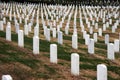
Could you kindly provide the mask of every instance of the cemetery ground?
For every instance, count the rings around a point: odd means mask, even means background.
[[[67,36],[65,35],[64,37],[66,44],[63,45],[63,46],[56,43],[55,40],[52,40],[52,42],[49,42],[43,39],[40,40],[40,54],[38,55],[37,56],[32,54],[32,38],[29,36],[25,36],[25,48],[21,48],[17,46],[17,33],[16,35],[13,31],[12,36],[12,38],[13,42],[9,42],[4,39],[5,37],[5,32],[1,31],[0,32],[0,54],[0,75],[5,74],[10,74],[12,75],[14,80],[30,80],[35,79],[35,80],[40,78],[43,79],[66,79],[70,80],[72,79],[91,80],[95,80],[96,78],[96,68],[97,64],[102,63],[106,64],[108,67],[108,75],[109,73],[108,79],[113,80],[119,80],[120,78],[120,62],[119,64],[120,57],[119,53],[116,53],[116,56],[118,60],[112,61],[105,59],[106,55],[106,45],[102,44],[105,42],[103,41],[97,41],[100,43],[96,44],[96,54],[92,55],[88,55],[86,46],[84,46],[84,40],[79,38],[79,44],[80,42],[79,50],[73,50],[75,49],[70,50],[71,48],[71,44],[70,46],[71,40],[71,36]],[[80,76],[72,76],[70,72],[70,55],[72,52],[76,52],[80,54],[80,58],[81,62],[80,63],[80,67],[81,71]],[[58,56],[59,60],[58,64],[51,64],[49,61],[49,46],[51,43],[55,43],[59,46],[58,49]]]
[[[41,18],[40,16],[39,23],[39,28],[40,48],[40,54],[36,55],[33,54],[33,44],[34,28],[36,24],[35,20],[32,27],[32,31],[31,31],[28,36],[24,36],[24,48],[22,47],[18,47],[18,34],[15,33],[15,27],[14,21],[11,21],[12,35],[11,34],[12,40],[13,41],[7,41],[5,40],[6,34],[5,30],[7,25],[5,23],[4,26],[4,31],[0,31],[0,77],[4,74],[10,74],[13,78],[13,80],[96,80],[96,75],[97,65],[100,64],[104,64],[107,66],[108,72],[108,80],[120,80],[120,52],[115,53],[115,60],[111,60],[107,59],[107,46],[104,42],[104,38],[105,34],[109,34],[110,38],[110,42],[114,43],[114,39],[115,39],[119,38],[120,26],[120,24],[118,27],[115,33],[111,33],[111,27],[110,27],[105,31],[102,32],[103,36],[98,36],[98,41],[99,42],[95,43],[95,54],[89,54],[87,45],[85,45],[85,41],[83,38],[83,34],[81,31],[80,25],[79,22],[79,17],[76,18],[77,32],[78,36],[78,49],[73,49],[71,43],[72,45],[72,35],[74,30],[73,29],[74,16],[72,16],[70,23],[69,35],[66,35],[65,32],[65,26],[67,22],[67,19],[63,24],[63,28],[62,26],[61,30],[63,33],[63,44],[62,45],[57,43],[57,38],[52,38],[52,36],[50,41],[48,41],[45,39],[43,27]],[[70,71],[71,67],[70,68],[71,64],[70,62],[71,60],[71,53],[78,53],[80,56],[80,74],[81,75],[77,76],[72,75]],[[58,63],[56,64],[50,63],[50,44],[54,44],[52,43],[57,44],[58,50]],[[21,25],[20,23],[20,29],[24,30],[24,19]],[[99,22],[100,27],[102,28],[103,24],[101,19]],[[7,23],[9,20],[9,19],[8,15],[5,15]],[[86,27],[85,29],[89,34],[89,31]],[[94,32],[97,32],[97,30],[94,30]],[[52,30],[51,32],[51,37],[52,35]],[[85,20],[83,17],[83,21]],[[85,27],[87,26],[85,23]],[[76,15],[79,16],[79,14]],[[56,23],[59,24],[59,23],[60,22]],[[92,35],[89,36],[92,37]],[[113,21],[114,23],[114,18]]]

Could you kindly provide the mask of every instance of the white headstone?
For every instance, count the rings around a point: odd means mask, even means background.
[[[37,27],[34,27],[34,36],[38,36],[39,38],[39,27],[35,26]]]
[[[0,30],[4,31],[2,30],[4,30],[3,21],[0,21]]]
[[[28,33],[28,25],[24,25],[24,34],[27,35],[28,35],[29,31]]]
[[[55,44],[51,44],[50,47],[50,62],[53,63],[57,63],[57,45]]]
[[[28,24],[29,32],[33,31],[32,30],[32,23],[30,23]]]
[[[93,54],[94,54],[94,39],[89,39],[88,48],[88,53]]]
[[[119,52],[119,47],[120,49],[119,45],[120,47],[120,41],[117,39],[115,39],[114,42],[114,48],[115,52]]]
[[[115,33],[116,28],[114,27],[116,26],[112,26],[112,33]]]
[[[77,35],[77,30],[78,29],[74,28],[73,35]]]
[[[103,23],[105,23],[105,18],[103,18]]]
[[[6,18],[4,16],[3,21],[3,23],[6,24]]]
[[[19,24],[17,22],[15,26],[16,30],[16,33],[18,33],[19,29]]]
[[[106,26],[108,29],[109,25],[109,22],[106,22]]]
[[[97,17],[96,19],[97,23],[99,21],[99,17]]]
[[[11,41],[11,25],[9,21],[6,28],[6,40]]]
[[[71,56],[71,74],[75,75],[76,76],[80,75],[79,74],[79,55],[76,53],[72,53]]]
[[[19,30],[18,33],[18,46],[23,47],[24,47],[24,35],[23,30]]]
[[[109,42],[109,35],[107,33],[105,36],[105,44],[108,44]]]
[[[90,28],[90,22],[88,22],[87,27]]]
[[[25,25],[27,25],[27,18],[25,18]]]
[[[2,80],[13,80],[11,76],[9,75],[2,75]]]
[[[107,50],[107,58],[111,60],[114,60],[115,59],[114,50],[114,44],[113,43],[109,43],[107,47],[108,47]]]
[[[85,31],[83,31],[83,38],[85,39],[87,32]]]
[[[50,29],[46,29],[46,40],[49,41],[50,41]]]
[[[102,30],[103,29],[99,28],[98,33],[99,36],[102,36]]]
[[[97,42],[98,38],[97,37],[97,33],[94,33],[93,38],[94,36],[94,41]]]
[[[106,65],[102,64],[98,64],[97,67],[97,80],[107,80],[107,69]]]
[[[78,49],[78,40],[77,35],[72,35],[72,48],[77,49]]]
[[[84,32],[85,29],[83,24],[81,27],[81,32]]]
[[[65,28],[65,34],[68,35],[69,33],[69,27],[67,25]]]
[[[98,29],[98,23],[95,23],[95,29]]]
[[[92,21],[92,25],[95,25],[95,21],[93,19]]]
[[[39,37],[38,36],[34,36],[33,39],[33,54],[39,54]]]
[[[58,24],[57,26],[57,32],[61,31],[60,30],[60,26]]]
[[[90,34],[93,34],[93,27],[90,27],[89,30]]]
[[[107,25],[103,24],[103,31],[106,31],[106,26]]]
[[[44,31],[44,35],[45,37],[47,32],[45,31],[47,31],[47,27],[45,26],[43,26]]]
[[[109,19],[109,23],[112,24],[112,19]]]
[[[53,28],[52,30],[53,34],[53,38],[56,38],[56,28]]]
[[[89,43],[90,35],[88,34],[86,34],[85,39],[85,45],[88,45]]]
[[[58,33],[58,42],[59,44],[63,44],[63,34],[60,30]]]

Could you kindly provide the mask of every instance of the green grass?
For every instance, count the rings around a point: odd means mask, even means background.
[[[95,47],[100,48],[106,50],[107,50],[107,45],[98,43],[95,43]]]
[[[47,65],[44,65],[45,69],[50,73],[48,74],[52,74],[51,75],[56,73],[56,72],[55,68],[53,68]]]
[[[107,67],[109,72],[110,71],[114,72],[119,75],[120,75],[120,67],[109,65]]]
[[[107,55],[107,51],[102,50],[98,49],[94,51],[96,52],[95,53],[99,55],[104,56],[106,57]]]
[[[78,42],[82,44],[85,44],[85,40],[81,38],[78,38]]]
[[[72,37],[70,36],[63,36],[64,41],[65,40],[69,40],[72,41]],[[82,44],[85,44],[85,40],[81,38],[78,38],[78,42]]]
[[[47,79],[50,78],[49,75],[43,72],[36,72],[34,75],[35,77]]]
[[[98,65],[93,65],[85,64],[81,64],[80,67],[80,69],[90,69],[95,71],[96,70],[96,66]]]
[[[0,49],[0,53],[1,55],[5,55],[5,57],[4,58],[0,58],[0,62],[5,63],[15,62],[19,62],[19,63],[23,64],[32,68],[36,68],[37,66],[38,61],[39,63],[41,62],[35,59],[29,58],[25,58],[25,56],[29,55],[24,52],[17,50],[13,47],[10,46],[12,45],[6,44],[1,42],[0,45],[1,46]]]
[[[98,40],[98,43],[104,43],[102,44],[106,43],[102,40]]]
[[[103,63],[107,65],[109,71],[114,72],[119,75],[120,73],[120,67],[112,66],[111,65],[109,60],[105,59],[104,60],[100,59],[88,54],[87,52],[87,48],[79,48],[82,50],[86,52],[86,54],[81,53],[77,53],[80,55],[80,62],[82,62],[85,64],[81,64],[80,67],[82,69],[88,69],[96,71],[96,68],[97,64],[103,64]],[[9,50],[11,50],[11,46],[6,44],[2,47],[0,47],[1,48],[0,53],[3,53],[4,51],[4,55],[10,56],[8,58],[4,58],[0,59],[0,61],[5,62],[18,62],[23,64],[32,68],[36,68],[39,61],[38,61],[34,59],[26,58],[20,56],[23,55],[27,55],[25,54],[17,51],[12,53],[9,53]],[[70,45],[69,48],[67,44],[63,45],[65,46],[59,44],[56,42],[49,42],[45,40],[40,40],[40,51],[44,52],[48,52],[49,53],[50,51],[50,44],[55,43],[53,44],[57,44],[58,50],[58,58],[61,59],[68,61],[70,61],[71,58]],[[23,37],[25,38],[25,48],[32,50],[32,45],[33,39],[29,37],[25,37],[27,36]],[[47,80],[50,76],[44,73],[40,72],[36,72],[36,76],[42,78],[46,78]],[[99,44],[104,42],[103,41],[99,41],[99,43],[97,43],[96,42],[95,47],[102,49],[106,49],[107,47],[107,46],[103,44]],[[49,66],[45,65],[44,66],[46,70],[47,68],[48,73],[51,74],[53,73],[56,74],[56,70]],[[12,41],[17,42],[17,34],[12,33]],[[100,50],[96,50],[96,53],[99,54],[104,55],[105,57],[106,51]],[[5,37],[5,32],[0,31],[0,37],[6,38]],[[64,36],[64,39],[66,40],[70,40],[73,39],[69,36]],[[78,39],[78,41],[79,43],[84,44],[84,39]],[[108,79],[113,80],[115,79],[111,77],[107,77],[109,78]],[[49,57],[50,55],[51,54],[45,54],[45,56]],[[65,65],[67,64],[59,63],[61,65]],[[4,43],[0,43],[1,46]],[[12,49],[14,49],[13,47]],[[86,64],[87,63],[89,64]]]
[[[120,53],[118,52],[119,53],[115,53],[115,58],[120,58]]]
[[[68,40],[72,41],[72,37],[70,36],[66,36],[68,35],[64,36],[63,37],[64,40]]]
[[[86,48],[78,48],[81,50],[87,52],[89,50]]]
[[[70,54],[63,49],[65,48],[61,46],[63,45],[58,44],[55,42],[49,42],[45,40],[40,40],[40,51],[45,52],[49,52],[50,50],[50,44],[54,43],[58,45],[58,58],[68,60],[70,60]],[[32,51],[32,44],[33,46],[32,42],[33,44],[33,39],[25,36],[24,39],[25,44],[25,48],[31,49]],[[12,41],[17,42],[18,38],[17,34],[14,34],[13,32],[12,37]],[[0,31],[0,37],[6,38],[5,37],[5,32]]]
[[[13,73],[13,75],[17,76],[18,79],[16,80],[23,80],[27,77],[29,77],[33,76],[31,72],[30,71],[26,71],[25,69],[20,67],[20,66],[15,65],[13,70],[11,71],[9,71],[9,73]],[[14,77],[13,78],[14,80]]]

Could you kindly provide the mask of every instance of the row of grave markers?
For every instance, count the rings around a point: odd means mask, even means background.
[[[79,54],[75,53],[72,53],[71,56],[71,74],[77,76],[80,74],[80,67],[79,69],[80,65],[79,63],[81,62],[79,62],[80,60]],[[97,67],[97,80],[107,80],[107,69],[106,65],[102,64],[98,64]],[[57,61],[57,45],[55,44],[51,44],[50,47],[50,61],[51,63],[55,63],[56,65]],[[2,80],[13,80],[11,76],[9,75],[3,75],[2,78]]]
[[[33,52],[34,54],[38,54],[40,53],[39,50],[40,41],[39,36],[39,22],[40,24],[39,18],[40,16],[39,15],[41,14],[41,21],[43,26],[45,39],[48,41],[52,41],[51,40],[50,32],[52,31],[52,35],[54,39],[55,38],[57,37],[58,41],[58,43],[62,45],[64,43],[63,40],[63,33],[61,30],[62,27],[63,29],[63,25],[68,15],[68,19],[66,23],[65,30],[65,34],[68,35],[69,35],[69,29],[71,28],[70,24],[71,22],[70,21],[72,18],[73,13],[74,15],[73,31],[72,40],[72,48],[77,49],[78,49],[78,39],[77,22],[77,15],[80,15],[80,24],[81,32],[83,33],[83,37],[85,40],[85,45],[89,46],[88,47],[88,53],[93,54],[95,53],[94,47],[96,42],[98,41],[98,36],[103,36],[102,33],[112,26],[111,31],[113,34],[117,30],[120,23],[119,13],[118,11],[119,7],[112,7],[114,8],[108,7],[103,7],[103,9],[102,10],[99,6],[95,7],[85,6],[79,6],[79,7],[72,5],[74,6],[58,6],[48,5],[50,6],[44,5],[40,5],[36,6],[37,5],[30,5],[24,8],[25,4],[24,6],[19,4],[20,5],[16,5],[15,4],[16,8],[14,8],[13,4],[2,4],[4,5],[8,8],[6,9],[8,10],[4,9],[2,14],[9,15],[9,20],[12,21],[12,16],[15,16],[14,17],[15,28],[16,30],[15,31],[18,35],[18,46],[23,47],[24,47],[24,35],[28,36],[30,31],[31,32],[32,30],[33,22],[36,17],[35,23],[36,21],[36,26],[34,27],[33,46]],[[105,36],[105,43],[107,46],[107,58],[111,60],[114,60],[115,58],[115,52],[119,52],[120,50],[120,40],[115,38],[114,43],[109,43],[109,36],[107,33]],[[72,55],[71,53],[71,73],[74,75],[79,75],[80,70],[79,69],[79,65],[80,61],[79,56],[77,53],[73,53]],[[11,36],[11,28],[12,30],[11,24],[9,21],[8,23],[6,19],[5,16],[1,22],[0,20],[0,30],[4,31],[4,24],[7,24],[6,29],[6,40],[11,41],[12,41]],[[105,65],[101,64],[100,63],[97,67],[97,80],[107,80],[107,68]],[[50,47],[50,62],[53,63],[57,63],[57,45],[55,44],[51,44]],[[11,79],[13,78],[8,75],[4,75],[2,78],[2,80],[13,80]],[[24,30],[20,30],[20,25],[24,20]],[[103,27],[99,27],[98,23],[100,20],[101,19],[102,19]],[[116,19],[114,23],[113,24],[112,16]],[[85,29],[85,28],[89,29],[89,34]],[[90,34],[94,35],[93,36],[93,38],[90,38]],[[83,18],[85,18],[85,23],[83,22]],[[97,32],[93,32],[96,28]],[[112,9],[110,13],[109,9]],[[40,8],[37,6],[42,6]],[[35,10],[37,7],[37,11]],[[93,19],[95,16],[95,20]],[[62,19],[61,21],[58,19]],[[30,19],[30,23],[28,22]],[[26,12],[30,11],[29,12],[29,13]],[[84,26],[87,25],[87,27]],[[49,25],[50,27],[50,28],[48,27]],[[45,17],[46,19],[43,18]],[[48,18],[50,17],[51,19]],[[15,11],[16,9],[16,13]],[[31,20],[30,18],[31,16]],[[90,21],[89,19],[90,17]],[[91,23],[92,21],[92,25]]]
[[[115,52],[119,52],[120,50],[120,43],[119,39],[115,39],[114,42],[115,43],[109,43],[109,36],[107,33],[105,36],[105,43],[107,46],[107,58],[110,59],[114,60],[115,58]],[[93,54],[95,53],[94,48],[95,50],[94,45],[95,47],[95,42],[97,42],[97,33],[94,33],[94,39],[90,38],[90,35],[85,33],[85,34],[82,35],[85,36],[85,44],[88,45],[88,53]],[[34,31],[33,44],[33,53],[35,54],[39,54],[39,43],[40,45],[39,40],[38,33],[39,33],[38,29],[39,31],[38,27],[34,27]],[[24,47],[24,33],[25,33],[26,36],[26,34],[25,32],[26,31],[26,28],[25,29],[25,31],[22,31],[24,30],[18,30],[18,46],[23,47]],[[72,48],[77,49],[78,49],[78,38],[77,33],[74,33],[72,36]],[[6,40],[11,41],[11,25],[9,21],[6,28]],[[63,35],[61,31],[59,31],[58,34],[58,42],[59,44],[63,44]],[[47,40],[50,41],[50,29],[46,29],[45,34]],[[57,31],[53,32],[53,35],[57,34],[55,32]],[[25,26],[23,26],[25,27],[27,27]]]
[[[75,53],[71,55],[71,73],[74,75],[79,75],[79,55]],[[105,35],[107,36],[106,39],[107,39],[106,44],[108,44],[108,56],[109,59],[113,59],[114,61],[114,49],[117,51],[118,48],[118,52],[119,50],[119,40],[115,40],[114,43],[115,44],[109,43],[108,43],[109,41],[109,35]],[[50,47],[50,62],[55,63],[57,63],[57,45],[55,44],[51,44]],[[38,36],[34,36],[33,39],[33,52],[34,54],[38,54],[39,52],[39,38]],[[23,47],[24,45],[24,37],[23,30],[19,30],[18,33],[18,43],[20,47]],[[6,40],[11,41],[11,26],[9,21],[8,24],[6,28]],[[88,44],[88,52],[92,54],[94,54],[94,39],[90,39],[89,43]],[[73,35],[72,38],[73,42],[77,44],[77,35]],[[104,65],[99,65],[98,68],[102,69],[100,68],[106,69]],[[71,45],[75,48],[77,48],[77,45],[73,44]],[[102,70],[98,70],[97,76],[98,75],[102,72],[99,72]],[[98,80],[101,80],[102,77],[99,77]],[[116,48],[114,48],[115,46]],[[105,75],[107,75],[106,73]],[[102,74],[101,76],[103,76]],[[106,78],[105,76],[104,78]]]
[[[64,23],[64,20],[66,16],[67,16],[70,11],[70,8],[71,10],[72,8],[71,13],[68,19],[67,27],[65,27],[65,33],[68,34],[69,29],[69,25],[71,17],[73,13],[74,8],[75,9],[74,20],[74,28],[73,28],[74,30],[72,38],[72,47],[76,49],[77,49],[78,45],[77,47],[77,37],[76,22],[76,18],[78,7],[72,6],[74,7],[70,6],[68,10],[67,9],[66,7],[66,6],[62,8],[65,8],[63,13],[66,11],[67,10],[66,15],[62,14],[61,11],[62,13],[62,9],[60,5],[60,12],[58,10],[59,8],[59,6],[57,6],[57,13],[59,13],[59,15],[63,15],[62,22],[58,27],[57,25],[57,32],[56,33],[56,28],[52,28],[52,26],[50,29],[45,26],[46,25],[43,17],[43,10],[44,10],[46,16],[53,14],[56,15],[54,11],[55,11],[56,7],[55,6],[55,10],[54,7],[50,5],[50,6],[43,5],[41,8],[42,21],[44,30],[44,34],[46,38],[46,40],[50,41],[50,30],[54,31],[53,32],[53,38],[54,36],[55,38],[58,31],[58,43],[63,44],[63,38],[62,34],[63,35],[62,31],[60,31],[61,26],[62,28],[62,23]],[[103,18],[103,22],[104,24],[105,22],[105,20],[108,19],[106,16],[107,13],[109,18],[114,14],[108,14],[109,13],[111,12],[103,11],[107,8],[103,7],[104,8],[99,11],[99,7],[94,8],[89,6],[90,7],[86,7],[82,6],[82,7],[79,6],[80,19],[80,23],[81,29],[83,33],[83,38],[85,38],[85,44],[88,45],[88,52],[90,53],[94,53],[94,44],[92,39],[90,39],[90,37],[84,29],[82,18],[82,15],[81,11],[83,8],[83,13],[85,17],[86,22],[87,26],[88,24],[89,32],[91,35],[92,33],[94,38],[94,41],[97,42],[97,33],[93,33],[93,27],[90,27],[90,22],[89,22],[87,17],[86,16],[87,13],[90,17],[91,18],[95,15],[96,16],[94,17],[99,16],[96,18],[98,23],[98,17]],[[29,6],[28,10],[30,10],[30,11],[29,15],[26,15],[26,11],[23,12],[27,17],[26,19],[25,17],[24,33],[26,35],[30,34],[29,33],[30,30],[31,32],[31,27],[33,23],[32,22],[35,15],[35,11],[32,7],[31,11]],[[11,31],[10,33],[11,29],[9,23],[8,26],[6,28],[6,39],[10,41],[11,41]],[[98,30],[98,35],[101,36],[102,36],[102,28],[100,28],[98,29],[98,25],[96,22],[96,25],[94,19],[92,22],[92,25],[95,25],[96,30],[97,28]],[[19,25],[16,19],[16,14],[14,11],[14,19],[15,23],[16,33],[18,33],[19,27]],[[112,26],[112,32],[114,33],[117,28],[117,25],[118,27],[120,21],[118,20],[116,20],[116,22],[114,26]],[[106,22],[106,26],[105,24],[103,26],[103,31],[105,31],[108,26],[109,28],[109,24],[112,24],[112,20],[113,19],[109,19],[109,22]],[[39,25],[35,25],[37,26],[34,29],[34,36],[39,36]],[[115,13],[114,18],[117,19],[115,18],[119,17],[119,13],[117,12],[118,8],[119,7],[113,7],[112,10],[113,12],[113,9],[116,9],[114,13]],[[7,11],[6,9],[6,13],[7,15],[10,10],[10,16],[9,18],[11,22],[11,20],[12,8],[11,9],[9,5]],[[27,21],[29,17],[32,12],[33,9],[32,19],[31,24],[30,22],[27,26]],[[5,29],[3,27],[3,22],[4,24],[6,23],[6,19],[4,18],[3,17],[3,21],[4,22],[0,21],[1,25],[0,30],[1,30]],[[38,17],[39,13],[39,7],[37,11],[37,16],[36,21],[38,22],[37,24],[39,23],[39,19],[38,21],[39,15]],[[20,16],[21,10],[21,8],[20,10],[20,14],[18,8],[16,8],[17,14],[19,18]],[[97,12],[98,10],[99,12],[97,16],[96,10],[95,13],[93,13],[94,9],[95,9],[97,8]],[[54,10],[50,12],[49,7],[53,9]],[[56,23],[56,22],[54,19],[53,24],[54,22],[54,27]],[[88,43],[92,44],[92,46],[90,46],[90,49]],[[118,52],[119,47],[116,48],[118,49],[114,51]],[[5,9],[4,8],[3,14],[5,13]],[[20,24],[22,22],[20,17]],[[108,9],[111,9],[111,7],[108,7]],[[49,20],[48,17],[46,20],[50,21]],[[105,42],[106,44],[106,40],[105,38]],[[23,8],[22,12],[23,11],[24,10]],[[18,7],[17,4],[16,6]],[[85,11],[86,8],[86,13]],[[47,13],[48,10],[48,15]],[[23,40],[22,43],[24,42]],[[14,6],[10,6],[12,7]],[[90,12],[89,10],[90,8]],[[89,19],[91,20],[93,19],[91,19]],[[34,40],[36,40],[35,38]],[[33,44],[35,44],[34,42]],[[24,45],[23,43],[22,45]],[[39,52],[38,50],[37,52]],[[42,8],[43,6],[43,9]],[[24,20],[24,17],[23,18]],[[8,35],[10,36],[7,36]]]

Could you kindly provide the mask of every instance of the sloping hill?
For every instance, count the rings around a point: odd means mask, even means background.
[[[112,61],[105,59],[105,58],[98,55],[89,55],[85,53],[86,51],[87,53],[86,48],[81,48],[80,47],[81,51],[77,51],[80,56],[80,76],[72,76],[70,73],[70,56],[72,52],[70,51],[76,51],[74,50],[70,50],[69,45],[66,45],[68,44],[62,46],[58,44],[55,42],[48,42],[44,40],[40,39],[40,54],[38,55],[33,55],[32,52],[32,38],[28,37],[25,36],[25,48],[21,48],[17,46],[17,34],[12,33],[12,38],[13,42],[9,42],[4,39],[5,37],[5,32],[0,31],[0,70],[0,77],[4,74],[10,74],[13,78],[15,80],[44,80],[48,79],[59,80],[95,80],[96,78],[96,68],[97,64],[103,63],[107,65],[108,69],[108,79],[111,80],[119,80],[120,78],[120,65],[118,60]],[[59,61],[58,59],[58,64],[51,64],[49,61],[49,47],[51,43],[56,43],[58,46],[58,55]],[[70,38],[69,36],[65,36],[64,38],[68,43]],[[103,53],[105,53],[104,48],[102,54],[102,55],[106,55]],[[101,46],[97,46],[95,47],[101,48],[102,44]],[[119,54],[116,54],[118,58],[120,56]],[[79,40],[81,44],[82,42],[83,44],[82,40]],[[98,50],[97,53],[99,52]]]
[[[9,42],[5,40],[6,39],[0,37],[0,77],[4,74],[10,74],[13,78],[13,80],[40,80],[53,79],[57,80],[70,79],[78,79],[78,77],[73,77],[70,73],[70,67],[68,67],[68,65],[70,66],[69,62],[61,60],[59,60],[59,64],[51,64],[49,61],[49,56],[48,58],[49,53],[47,52],[41,52],[40,55],[34,55],[32,54],[32,50],[31,50],[27,48],[21,48],[17,46],[17,43],[13,42]],[[4,37],[5,35],[5,33],[4,32],[0,32],[1,34],[0,36]],[[15,38],[17,38],[16,36]],[[31,38],[30,40],[32,40]],[[80,80],[80,77],[79,78]]]

